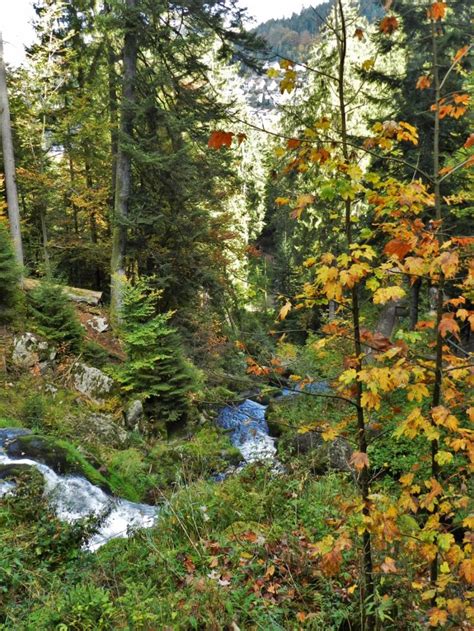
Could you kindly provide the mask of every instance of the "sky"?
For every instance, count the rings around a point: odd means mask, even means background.
[[[33,0],[0,0],[0,29],[3,33],[6,62],[16,65],[24,61],[24,45],[30,44],[33,38],[33,31],[30,24],[33,14]],[[318,4],[323,0],[238,0],[242,7],[247,7],[249,13],[254,15],[258,23],[272,18],[287,17],[294,12],[299,12],[301,8],[310,4],[314,5]]]

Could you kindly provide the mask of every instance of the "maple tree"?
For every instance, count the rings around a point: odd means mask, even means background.
[[[441,122],[448,117],[458,120],[465,115],[471,98],[466,93],[442,94],[449,75],[466,56],[469,47],[460,48],[452,57],[445,75],[440,75],[437,25],[445,19],[447,6],[443,1],[429,4],[425,23],[432,42],[431,74],[419,76],[417,90],[431,90],[432,144],[421,178],[406,182],[359,166],[366,151],[380,162],[390,162],[397,145],[419,145],[419,135],[416,126],[404,121],[377,122],[366,136],[355,143],[353,130],[348,127],[346,83],[346,63],[348,34],[346,7],[338,0],[333,11],[332,32],[337,34],[338,67],[331,78],[339,99],[337,115],[319,120],[297,137],[290,137],[280,155],[289,157],[284,170],[300,172],[302,178],[316,171],[336,186],[333,202],[340,205],[345,226],[345,249],[306,259],[303,266],[313,273],[298,295],[282,306],[278,319],[285,320],[293,309],[302,310],[336,303],[335,318],[322,328],[321,348],[342,339],[352,338],[353,348],[348,367],[338,378],[338,393],[355,406],[355,413],[331,432],[325,431],[327,438],[352,432],[358,448],[351,461],[357,476],[360,495],[358,534],[361,538],[364,611],[364,630],[376,627],[378,573],[397,574],[397,567],[392,556],[395,543],[413,562],[406,586],[419,606],[428,605],[426,612],[430,626],[440,626],[453,619],[457,623],[472,619],[473,610],[457,596],[457,588],[468,592],[472,579],[471,541],[468,536],[458,542],[452,532],[452,517],[467,508],[466,482],[473,465],[473,436],[468,424],[473,412],[468,406],[467,389],[473,385],[472,363],[454,342],[460,342],[460,324],[464,322],[474,331],[474,313],[470,305],[473,282],[472,253],[474,238],[445,235],[443,220],[443,184],[452,173],[469,167],[472,158],[463,156],[459,164],[442,168]],[[398,503],[374,489],[370,465],[368,424],[374,413],[397,391],[406,396],[406,408],[399,418],[393,437],[425,438],[430,465],[428,478],[423,478],[416,467],[401,477]],[[361,310],[362,295],[369,297],[375,306],[400,301],[407,293],[406,278],[410,286],[422,279],[433,288],[436,300],[433,319],[416,325],[433,354],[427,357],[421,356],[419,346],[408,338],[394,342],[362,329]],[[323,570],[329,576],[337,574],[343,562],[343,550],[352,547],[357,537],[345,521],[337,535],[314,545]],[[277,197],[275,204],[292,209],[290,215],[293,220],[301,220],[317,196],[305,193],[295,197]],[[373,223],[367,240],[354,228],[355,206],[362,200],[373,210]],[[293,62],[281,64],[281,91],[294,92],[299,82]],[[392,36],[400,25],[396,15],[383,17],[378,27],[385,36]],[[253,362],[250,372],[262,376],[270,373]],[[473,517],[465,518],[462,526],[469,529]],[[384,244],[381,252],[375,245],[375,236]],[[463,149],[473,146],[469,137]],[[353,37],[362,40],[357,29]]]

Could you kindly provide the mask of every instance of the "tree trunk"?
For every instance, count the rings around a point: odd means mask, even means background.
[[[8,206],[8,215],[16,260],[22,271],[24,264],[23,247],[22,243],[18,197],[16,182],[15,163],[12,138],[10,114],[6,80],[6,72],[4,59],[2,34],[0,32],[0,106],[1,128],[6,190]]]
[[[422,279],[418,278],[414,283],[411,289],[410,314],[410,330],[415,330],[419,317],[419,306],[420,292],[422,284]]]
[[[113,321],[118,322],[120,318],[125,278],[125,262],[127,235],[127,225],[131,184],[131,157],[127,145],[132,138],[135,100],[135,85],[137,66],[137,42],[135,13],[137,0],[126,0],[128,14],[125,32],[123,54],[123,80],[120,131],[117,160],[114,211],[112,235],[111,280],[111,314]]]

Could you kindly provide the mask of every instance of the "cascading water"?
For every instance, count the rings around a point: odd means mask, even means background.
[[[228,405],[221,409],[217,421],[218,426],[229,431],[229,436],[233,445],[239,449],[246,463],[264,460],[273,460],[276,454],[275,439],[270,436],[265,416],[267,407],[247,398],[245,401],[235,406]]]
[[[93,552],[113,538],[122,537],[127,537],[131,529],[146,528],[153,526],[156,520],[158,512],[157,508],[149,505],[132,503],[126,500],[112,497],[83,477],[72,475],[58,475],[50,467],[28,458],[11,458],[5,452],[4,447],[8,441],[14,439],[17,435],[28,433],[23,430],[10,430],[0,430],[0,465],[15,465],[35,467],[42,474],[45,484],[45,495],[52,504],[59,519],[69,522],[73,522],[85,517],[106,515],[101,522],[97,533],[88,541],[87,548]],[[14,490],[14,484],[8,481],[0,480],[0,497]]]

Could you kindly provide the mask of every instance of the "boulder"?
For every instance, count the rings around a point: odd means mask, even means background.
[[[49,347],[48,343],[42,340],[30,332],[27,332],[22,335],[14,338],[13,346],[12,359],[13,365],[19,368],[24,368],[28,369],[40,363],[45,364],[55,359],[56,355],[56,350]]]
[[[352,472],[352,468],[350,462],[353,451],[350,445],[346,439],[339,437],[331,441],[324,441],[319,432],[309,432],[293,435],[285,440],[287,450],[293,455],[304,455],[310,457],[311,461],[310,465],[313,472],[318,474],[322,474],[330,470],[337,471]]]
[[[100,370],[82,363],[76,363],[73,370],[73,382],[75,389],[93,401],[101,403],[112,390],[114,383],[110,377]]]
[[[140,422],[144,417],[144,409],[143,405],[141,401],[137,399],[131,402],[128,406],[125,412],[125,423],[127,428],[132,430],[137,428]]]
[[[107,443],[112,446],[123,446],[127,441],[128,435],[125,429],[116,423],[112,415],[108,414],[102,414],[96,413],[88,416],[82,421],[83,427],[87,432],[92,433],[102,441]]]

